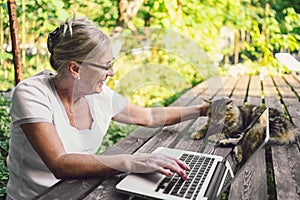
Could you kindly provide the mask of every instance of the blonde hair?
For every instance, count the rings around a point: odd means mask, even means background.
[[[109,48],[109,39],[107,35],[102,32],[99,28],[94,25],[88,20],[85,18],[74,18],[67,20],[58,27],[52,32],[48,36],[47,44],[49,52],[51,53],[50,59],[50,63],[53,69],[59,71],[69,61],[89,62],[98,61],[102,56]]]

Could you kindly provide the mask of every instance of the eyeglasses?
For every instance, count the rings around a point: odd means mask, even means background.
[[[103,65],[99,65],[94,63],[85,62],[77,61],[76,62],[80,64],[85,64],[93,67],[102,69],[107,70],[111,69],[113,67],[115,58],[111,59],[113,60],[106,62],[109,63],[105,66]]]

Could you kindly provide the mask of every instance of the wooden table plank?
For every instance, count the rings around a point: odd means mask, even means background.
[[[218,93],[220,97],[220,95],[223,94],[222,97],[224,97],[225,96],[224,91],[224,83],[226,83],[229,78],[230,77],[214,77],[210,79],[209,79],[201,84],[201,88],[202,87],[206,89],[195,99],[191,102],[191,105],[195,105],[200,104],[202,103],[204,99],[208,99],[214,98]]]
[[[275,108],[282,111],[283,112],[280,101],[280,98],[277,93],[276,88],[274,85],[273,80],[271,77],[265,77],[263,81],[264,94],[265,102],[265,106]],[[272,176],[272,179],[275,179],[274,168],[274,164],[272,163],[280,162],[280,158],[277,158],[273,159],[273,154],[272,156],[273,151],[271,151],[268,159],[271,162],[269,168],[269,176]],[[272,182],[271,182],[269,186],[270,190],[269,189],[268,193],[272,199],[276,199],[277,198],[276,189],[276,184]]]
[[[232,99],[233,99],[235,105],[240,106],[238,105],[243,105],[245,103],[245,99],[248,91],[247,91],[249,83],[249,76],[242,76],[236,85],[233,92],[230,97]]]
[[[181,149],[185,149],[190,151],[194,151],[197,152],[201,146],[203,142],[203,140],[195,140],[191,139],[191,134],[197,130],[199,130],[206,122],[207,118],[205,117],[200,117],[194,122],[186,132],[179,142],[174,146],[174,148]]]
[[[77,179],[67,180],[59,182],[50,188],[40,194],[36,197],[34,199],[44,200],[55,199],[81,199],[83,198],[96,188],[104,179],[105,178],[91,178],[89,179]],[[69,192],[71,191],[77,191],[75,192]]]
[[[285,75],[285,79],[288,83],[292,89],[294,91],[297,98],[294,99],[298,99],[299,102],[300,100],[300,76],[298,75],[289,75],[287,78]],[[289,113],[292,118],[293,123],[298,127],[300,127],[300,107],[299,109],[300,104],[296,102],[295,102],[294,106],[290,106],[290,109],[288,109]],[[300,141],[298,141],[298,147],[300,150]],[[300,131],[300,128],[297,130]]]
[[[297,193],[295,187],[293,187],[294,183],[289,167],[288,162],[289,164],[288,157],[288,153],[286,148],[281,146],[273,146],[272,149],[272,156],[274,175],[275,180],[276,192],[277,199],[297,199]],[[280,110],[283,112],[282,106],[280,100],[281,97],[277,95],[278,92],[274,86],[272,86],[274,81],[278,88],[278,90],[284,93],[286,93],[282,91],[289,91],[289,89],[282,85],[284,82],[282,78],[278,77],[274,77],[273,80],[269,77],[264,82],[264,89],[265,93],[266,105]]]
[[[293,158],[299,158],[299,148],[295,145],[286,146],[272,147],[272,153],[274,170],[276,186],[277,198],[278,200],[285,199],[300,199],[300,192],[299,188],[300,184],[300,179],[298,171],[299,171],[299,165],[300,159],[290,159]],[[279,77],[274,77],[274,81],[276,84],[280,95],[287,111],[292,113],[299,107],[299,103],[295,93],[292,91],[291,87],[287,84],[283,78]]]
[[[115,186],[121,179],[119,178],[113,177],[107,179],[92,192],[87,195],[87,196],[82,199],[87,200],[127,200],[131,198],[128,195],[122,194],[116,191]]]
[[[253,76],[252,75],[251,80],[249,87],[247,99],[247,104],[258,105],[262,105],[262,84],[259,76]]]
[[[296,124],[295,120],[296,121],[299,121],[300,117],[300,106],[299,102],[300,90],[300,82],[299,80],[295,78],[295,76],[290,75],[284,77],[286,82],[288,83],[291,90],[293,90],[293,91],[289,91],[294,94],[294,96],[292,96],[289,98],[288,96],[284,96],[283,99],[288,110],[289,114],[293,120],[294,123],[299,126],[300,124]],[[290,90],[287,88],[285,88],[285,90]],[[300,77],[299,78],[300,80]]]
[[[292,88],[298,96],[299,99],[300,93],[300,76],[298,75],[285,75],[284,78]]]
[[[213,83],[217,83],[217,86],[210,89],[212,93],[214,93],[214,91],[218,91],[220,87],[218,86],[221,85],[222,85],[225,80],[226,82],[227,77],[220,77],[216,76],[218,77],[213,77],[197,85],[191,89],[187,91],[174,102],[171,106],[177,106],[196,105],[202,103],[203,99],[206,98],[208,99],[210,97],[207,93],[209,87],[210,88],[210,85],[213,85]]]
[[[293,84],[294,87],[298,87],[295,82],[293,78],[291,76],[287,76],[285,79],[281,78],[278,77],[274,78],[283,101],[284,105],[288,112],[289,116],[293,118],[297,118],[299,116],[298,112],[300,109],[299,100],[297,94],[292,90],[292,86],[288,84]]]
[[[253,172],[253,178],[251,184],[251,193],[249,194],[250,198],[247,199],[267,199],[268,197],[268,186],[266,173],[267,169],[266,168],[265,149],[262,149],[254,158],[254,160],[249,163],[247,167],[254,171]],[[252,105],[262,105],[263,89],[261,80],[259,76],[252,76],[251,79],[251,83],[249,86],[247,101],[247,104]],[[249,170],[246,169],[245,171]]]
[[[225,97],[230,97],[232,94],[237,85],[241,78],[242,77],[236,76],[238,77],[227,77],[227,79],[223,81],[223,88],[215,94],[213,98],[216,99],[222,98]]]
[[[300,75],[292,75],[295,80],[299,83],[300,83]],[[298,94],[299,97],[299,92],[300,88],[298,84],[298,86],[294,88],[298,89],[296,91]],[[285,75],[285,77],[286,77],[286,76]]]

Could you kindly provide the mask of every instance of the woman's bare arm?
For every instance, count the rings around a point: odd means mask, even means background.
[[[185,178],[185,170],[190,169],[187,165],[178,159],[162,155],[154,154],[136,154],[138,155],[124,154],[108,156],[85,154],[76,154],[66,153],[66,152],[56,131],[52,123],[40,122],[38,123],[31,123],[20,125],[35,150],[56,178],[60,179],[69,178],[92,177],[112,175],[122,172],[136,172],[140,173],[153,172],[155,171],[166,175],[170,175],[174,172],[179,174]]]
[[[83,154],[67,154],[53,124],[45,122],[39,122],[37,123],[30,123],[21,125],[21,127],[33,147],[49,169],[54,174],[56,178],[62,179],[63,178],[80,177],[103,176],[101,175],[114,174],[118,172],[100,162],[96,159],[95,155]],[[72,138],[69,139],[72,140]]]
[[[129,103],[124,110],[114,117],[113,119],[120,122],[131,124],[135,124],[150,127],[159,127],[163,126],[170,125],[191,119],[206,115],[206,104],[196,105],[198,106],[182,107],[168,107],[146,108],[140,107]]]

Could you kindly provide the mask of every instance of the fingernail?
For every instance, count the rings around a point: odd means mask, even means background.
[[[186,176],[185,172],[183,171],[181,171],[180,174],[182,177]]]

